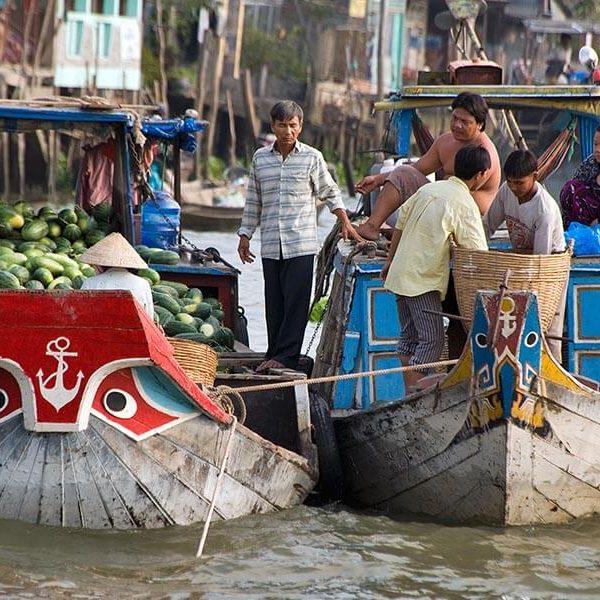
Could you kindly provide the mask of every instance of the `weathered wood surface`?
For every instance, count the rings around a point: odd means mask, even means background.
[[[512,525],[547,523],[557,524],[600,513],[600,393],[584,386],[554,361],[541,337],[536,299],[518,291],[501,303],[493,294],[481,295],[470,340],[461,360],[447,377],[435,387],[399,401],[334,419],[343,466],[346,501],[359,506],[376,508],[393,515],[409,512],[423,514],[454,522],[481,522]],[[499,340],[493,349],[488,348],[482,334],[490,331],[497,315],[501,323]]]
[[[213,494],[229,430],[202,415],[184,424],[137,443],[99,419],[92,417],[87,431],[60,434],[31,432],[24,429],[22,419],[16,417],[0,425],[0,518],[20,520],[54,526],[93,528],[153,528],[176,524],[185,525],[203,521]],[[239,425],[214,513],[214,519],[229,519],[249,514],[269,512],[301,504],[313,486],[315,477],[304,459],[265,441]]]
[[[175,361],[172,347],[129,292],[82,291],[35,294],[7,291],[0,293],[0,314],[13,314],[11,307],[18,306],[31,316],[24,325],[7,318],[3,324],[4,344],[0,353],[0,517],[55,526],[90,528],[148,528],[203,522],[214,494],[234,420],[209,396],[194,384]],[[313,460],[276,445],[238,424],[235,431],[214,511],[215,520],[278,510],[302,503],[317,481]]]

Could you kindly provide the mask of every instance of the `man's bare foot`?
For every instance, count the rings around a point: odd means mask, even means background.
[[[355,227],[356,230],[359,235],[366,240],[373,241],[378,241],[380,234],[379,228],[374,226],[368,221]]]
[[[280,362],[274,359],[270,359],[265,361],[264,361],[256,367],[255,372],[258,373],[265,373],[272,369],[286,369],[286,366]]]

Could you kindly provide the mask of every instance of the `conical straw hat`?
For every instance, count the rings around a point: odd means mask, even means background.
[[[116,267],[136,269],[146,268],[147,264],[145,262],[136,251],[120,233],[112,233],[96,243],[80,256],[80,261],[93,265],[108,267]]]

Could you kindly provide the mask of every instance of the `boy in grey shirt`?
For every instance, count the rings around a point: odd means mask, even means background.
[[[505,182],[500,187],[493,202],[484,218],[484,227],[489,238],[505,220],[513,249],[524,253],[545,254],[563,252],[566,247],[561,214],[558,204],[545,188],[537,181],[538,173],[537,158],[528,150],[518,150],[511,153],[507,158],[504,165]],[[562,338],[566,292],[566,285],[560,304],[547,332],[549,336]],[[561,362],[561,340],[550,338],[547,343],[554,357]]]

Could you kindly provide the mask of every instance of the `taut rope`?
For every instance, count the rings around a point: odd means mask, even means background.
[[[417,365],[411,365],[378,370],[374,370],[363,372],[321,377],[310,379],[304,379],[251,386],[244,386],[234,388],[237,393],[244,393],[254,391],[259,391],[279,389],[303,385],[316,385],[316,384],[360,378],[391,373],[396,373],[415,370],[451,366],[455,365],[459,359],[452,359]]]

